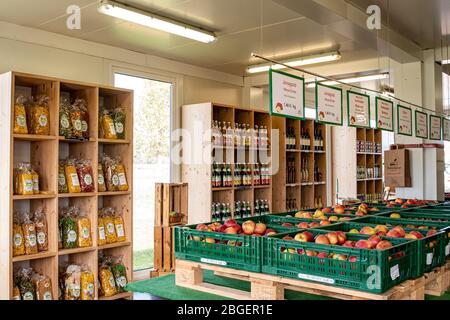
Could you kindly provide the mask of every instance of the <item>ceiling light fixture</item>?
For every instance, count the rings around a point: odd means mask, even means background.
[[[213,42],[216,38],[214,33],[164,17],[157,15],[113,1],[105,0],[101,0],[98,6],[98,10],[100,13],[141,25],[170,33],[205,43]]]
[[[321,63],[335,61],[340,59],[341,57],[340,53],[337,51],[327,53],[308,56],[281,61],[279,62],[291,67],[296,67],[301,66]],[[275,70],[283,69],[288,68],[281,64],[260,64],[258,65],[250,66],[246,69],[248,73],[256,73],[267,72],[271,68]]]
[[[334,81],[320,81],[319,83],[326,85],[337,85],[341,84],[338,82],[344,83],[348,84],[355,83],[379,80],[385,79],[389,77],[389,73],[381,73],[379,74],[370,75],[341,79],[339,79],[339,81],[340,82]],[[314,88],[316,84],[315,80],[314,82],[307,82],[306,85],[307,88]]]

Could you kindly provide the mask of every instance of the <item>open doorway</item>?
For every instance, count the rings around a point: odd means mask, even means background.
[[[115,86],[134,90],[134,168],[133,209],[133,250],[134,258],[133,267],[134,271],[153,268],[154,222],[154,187],[156,182],[171,182],[170,141],[173,88],[173,84],[166,82],[120,73],[115,73],[114,78]]]

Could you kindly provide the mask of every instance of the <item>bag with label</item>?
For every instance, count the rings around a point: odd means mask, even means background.
[[[98,163],[98,192],[103,192],[107,191],[105,183],[105,180],[103,171],[103,167],[101,163]]]
[[[68,189],[67,182],[65,174],[65,162],[61,160],[59,161],[58,176],[58,192],[61,193],[68,193]]]
[[[31,278],[33,272],[31,268],[20,268],[17,273],[19,280],[19,287],[20,293],[22,300],[36,300],[36,297],[35,288]]]
[[[126,114],[123,108],[119,107],[114,110],[114,123],[115,127],[116,135],[118,139],[125,139],[125,132],[126,118]]]
[[[92,273],[87,265],[82,265],[81,268],[80,282],[81,288],[81,292],[80,296],[81,300],[94,300],[95,296],[95,291],[94,274]]]
[[[90,220],[87,215],[83,212],[79,212],[77,215],[78,240],[78,247],[88,247],[92,246],[91,228],[91,224]]]
[[[60,100],[61,100],[60,104],[59,113],[59,135],[64,137],[67,139],[71,139],[72,137],[72,125],[70,119],[70,110],[71,106],[70,99],[69,97],[61,97]]]
[[[98,246],[102,246],[106,244],[107,244],[106,239],[106,235],[104,221],[103,217],[101,212],[99,212],[98,217]]]
[[[42,207],[36,210],[34,214],[33,221],[35,225],[36,231],[37,243],[39,253],[40,252],[44,251],[48,251],[48,226],[47,222],[46,215]]]
[[[63,212],[61,220],[62,228],[62,236],[63,248],[66,249],[76,248],[78,243],[78,229],[75,216],[76,208],[72,207],[66,209]]]
[[[32,280],[35,288],[36,296],[36,300],[51,300],[53,299],[52,292],[52,286],[51,279],[47,276],[36,273],[34,273],[32,277]]]
[[[34,194],[38,194],[40,193],[39,180],[39,174],[32,168],[31,164],[27,164],[27,169],[30,173],[31,171],[33,186],[33,192]]]
[[[18,134],[28,134],[27,118],[26,111],[26,105],[28,101],[27,97],[22,96],[20,96],[16,98],[14,109],[14,122],[13,133]]]
[[[34,190],[33,175],[30,169],[30,165],[26,163],[18,163],[14,171],[14,188],[15,194],[20,195],[34,195]]]
[[[116,233],[117,238],[117,242],[122,242],[126,240],[124,223],[123,216],[121,212],[116,211],[114,214],[114,222]]]
[[[36,230],[35,225],[30,218],[30,214],[26,213],[24,214],[23,215],[23,220],[22,227],[24,236],[25,250],[25,254],[29,255],[38,253]]]
[[[109,263],[105,261],[102,261],[99,267],[99,278],[102,290],[103,293],[105,297],[109,297],[113,296],[117,294],[117,291],[114,277],[110,267]]]
[[[87,141],[89,138],[89,115],[86,100],[82,99],[76,99],[74,103],[75,108],[79,110],[81,124],[81,128],[82,138],[86,139]]]
[[[30,108],[29,117],[29,131],[31,134],[42,135],[50,135],[49,114],[49,104],[50,98],[45,95],[39,95],[32,104]]]
[[[81,160],[77,162],[76,167],[77,172],[79,180],[81,191],[82,192],[94,192],[95,190],[93,175],[92,165],[90,160]]]
[[[82,123],[81,112],[80,107],[76,104],[72,104],[70,107],[70,121],[72,128],[72,133],[71,135],[72,139],[83,139]]]
[[[104,208],[102,209],[101,210],[101,214],[105,228],[105,234],[106,242],[107,244],[116,243],[117,241],[117,236],[115,227],[114,222],[114,218],[115,212],[114,214],[114,209],[110,208]]]
[[[126,268],[123,263],[121,257],[116,257],[112,258],[113,263],[111,267],[111,270],[115,279],[116,287],[117,292],[120,293],[125,292],[125,288],[127,284],[127,281]]]
[[[120,159],[116,159],[116,161],[115,172],[118,178],[119,184],[118,188],[120,192],[121,191],[128,191],[129,188],[126,176],[125,168],[123,164],[123,163],[120,162]]]
[[[81,293],[81,267],[77,265],[69,265],[66,269],[63,277],[64,281],[64,300],[79,300]]]
[[[58,249],[62,249],[63,247],[63,220],[61,216],[58,220]]]
[[[119,178],[116,172],[116,161],[112,158],[109,156],[105,154],[103,154],[102,158],[102,162],[104,171],[104,175],[106,184],[106,187],[108,191],[119,191]]]
[[[65,174],[69,193],[79,193],[81,192],[81,188],[79,179],[76,166],[76,160],[72,158],[66,161],[65,170]]]
[[[25,250],[24,237],[22,226],[21,216],[22,215],[17,212],[15,212],[13,218],[13,256],[18,256],[23,255],[25,254]]]
[[[101,121],[100,128],[101,130],[100,135],[102,138],[109,139],[117,139],[117,136],[115,128],[114,120],[109,110],[103,110],[100,117]]]

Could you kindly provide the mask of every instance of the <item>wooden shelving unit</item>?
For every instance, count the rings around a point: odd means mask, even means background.
[[[333,153],[344,155],[348,155],[341,157],[334,157],[333,166],[333,181],[334,185],[333,189],[334,199],[336,196],[336,187],[338,187],[338,194],[339,198],[348,198],[359,199],[362,201],[377,201],[382,199],[383,190],[382,159],[382,131],[377,129],[333,127],[332,133],[333,147]]]
[[[87,264],[94,274],[96,286],[98,282],[98,253],[103,250],[107,255],[121,256],[126,267],[128,280],[132,282],[132,204],[133,150],[131,145],[133,130],[133,91],[21,73],[11,72],[0,75],[0,102],[3,111],[0,126],[0,148],[2,156],[2,167],[7,168],[0,177],[1,198],[2,208],[0,212],[0,270],[0,299],[12,299],[13,268],[20,266],[30,266],[37,271],[49,276],[52,282],[54,299],[58,299],[58,267],[67,263]],[[59,159],[63,159],[70,155],[92,161],[95,185],[97,189],[97,167],[100,155],[104,152],[112,156],[120,156],[126,170],[129,192],[100,192],[69,194],[58,194],[57,180]],[[41,206],[45,209],[48,224],[49,250],[32,256],[28,255],[12,257],[12,243],[13,211],[18,210],[32,211]],[[50,136],[45,136],[12,134],[15,96],[22,94],[29,96],[44,93],[50,97]],[[91,221],[91,233],[93,240],[93,246],[88,248],[58,249],[58,212],[60,208],[73,205],[77,206],[87,213]],[[59,135],[59,108],[60,96],[69,96],[73,98],[83,98],[88,102],[90,140],[86,141],[67,140]],[[97,246],[97,229],[98,209],[105,206],[112,206],[123,212],[125,226],[126,242],[101,247]],[[114,140],[98,139],[98,115],[100,106],[120,106],[126,109],[126,140]],[[20,161],[32,163],[40,175],[40,188],[44,193],[31,196],[13,195],[13,166]],[[108,299],[131,296],[122,294]],[[99,298],[97,289],[95,299]]]

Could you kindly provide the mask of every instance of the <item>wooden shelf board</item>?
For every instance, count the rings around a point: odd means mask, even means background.
[[[43,135],[23,134],[13,134],[13,136],[15,140],[30,141],[47,141],[56,140],[57,137],[55,136]]]
[[[302,186],[310,186],[314,185],[314,182],[304,182],[299,184]]]
[[[125,292],[109,297],[103,297],[105,296],[99,297],[99,300],[110,300],[127,299],[132,298],[132,292]]]
[[[314,182],[314,185],[324,185],[327,183],[323,181],[321,182]]]
[[[109,191],[105,192],[98,192],[97,195],[100,196],[114,196],[127,195],[131,194],[131,191]]]
[[[58,198],[67,198],[84,197],[90,197],[95,196],[98,194],[95,192],[87,192],[83,193],[62,193],[58,194]]]
[[[242,191],[249,190],[253,188],[252,186],[242,186],[238,187],[235,187],[234,190],[237,191]]]
[[[255,189],[260,189],[271,188],[271,185],[258,185],[253,187]]]
[[[230,191],[234,189],[233,187],[221,187],[217,188],[212,188],[212,191]]]
[[[305,153],[314,153],[314,151],[312,150],[300,150],[300,152]]]
[[[37,254],[29,255],[25,255],[13,257],[13,262],[18,262],[32,260],[42,259],[56,256],[56,253],[47,251],[48,252],[41,252]]]
[[[291,184],[286,184],[286,187],[296,187],[301,185],[301,183],[289,183]]]
[[[286,149],[286,152],[293,153],[297,153],[302,151],[298,149],[297,149]]]
[[[48,199],[55,198],[56,196],[56,194],[52,193],[48,194],[44,194],[28,195],[15,195],[13,196],[13,200],[29,200],[44,199]]]
[[[313,151],[314,153],[319,154],[324,154],[327,152],[323,151]]]
[[[95,251],[96,249],[96,247],[85,247],[81,248],[65,249],[58,250],[58,254],[60,256],[74,254],[88,252]]]
[[[98,246],[99,251],[100,250],[113,248],[124,247],[129,246],[131,243],[131,241],[125,241],[123,242],[118,242],[110,244],[102,245],[103,246]]]
[[[59,135],[58,139],[60,142],[69,143],[83,143],[96,142],[96,140],[95,138],[91,138],[88,140],[69,139],[64,138],[66,137],[60,136]]]
[[[98,141],[99,143],[108,144],[130,144],[130,140],[126,139],[109,139],[99,138]]]

